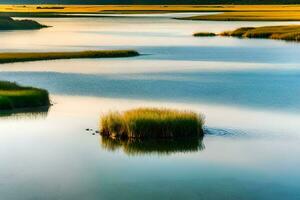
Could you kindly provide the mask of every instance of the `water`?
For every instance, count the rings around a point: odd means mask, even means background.
[[[299,147],[300,113],[300,69],[300,45],[281,41],[227,38],[195,38],[190,35],[197,31],[208,31],[219,32],[243,26],[253,26],[283,24],[291,24],[291,22],[217,22],[183,21],[171,19],[172,15],[163,15],[127,17],[38,19],[38,21],[54,27],[35,31],[9,31],[0,33],[1,43],[0,51],[58,51],[96,49],[135,49],[144,55],[139,57],[116,59],[81,59],[5,64],[0,66],[0,79],[17,81],[22,84],[45,88],[49,90],[54,104],[49,110],[39,110],[32,113],[12,114],[2,114],[0,121],[0,199],[88,199],[271,199],[300,199]],[[91,128],[97,131],[100,116],[111,110],[125,110],[142,106],[167,107],[182,109],[191,109],[205,115],[207,135],[201,140],[192,142],[172,143],[167,147],[163,140],[160,144],[144,143],[117,144],[110,141],[105,141],[98,135],[84,129]]]

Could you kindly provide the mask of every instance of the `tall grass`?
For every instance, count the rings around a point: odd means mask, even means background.
[[[198,137],[203,135],[203,131],[202,127],[204,123],[202,117],[197,114],[193,112],[187,111],[181,111],[168,109],[146,108],[139,108],[120,113],[116,112],[112,112],[102,117],[100,122],[101,130],[101,135],[116,138],[171,138]]]
[[[0,16],[0,30],[26,30],[39,29],[44,28],[49,26],[43,25],[33,20],[15,20],[10,17],[2,16]]]
[[[139,53],[133,50],[96,50],[92,51],[88,51],[68,52],[43,52],[35,53],[37,52],[29,53],[0,53],[0,63],[9,63],[18,62],[33,61],[48,60],[65,59],[86,58],[106,58],[125,57],[139,56]]]
[[[300,41],[300,25],[286,25],[284,26],[273,26],[253,27],[246,27],[237,29],[233,31],[229,31],[221,33],[220,35],[225,36],[241,37],[248,38],[257,38],[276,39],[290,41]]]
[[[49,95],[47,91],[42,89],[30,87],[24,87],[19,85],[15,83],[4,81],[0,81],[0,111],[3,110],[11,110],[16,109],[31,108],[45,106],[49,106],[50,102]]]

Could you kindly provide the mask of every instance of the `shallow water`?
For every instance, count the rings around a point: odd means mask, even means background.
[[[35,31],[16,31],[0,32],[1,51],[57,51],[95,49],[136,49],[144,55],[139,57],[116,59],[86,59],[47,61],[0,65],[0,79],[16,81],[23,84],[46,88],[50,91],[53,104],[49,111],[21,114],[4,115],[0,119],[0,199],[175,199],[300,199],[299,153],[300,131],[300,69],[300,44],[269,40],[245,40],[233,38],[195,38],[190,35],[197,31],[207,31],[220,32],[242,26],[251,26],[284,24],[288,22],[213,22],[185,21],[170,19],[171,15],[157,15],[150,17],[140,16],[120,18],[84,18],[36,19],[54,27]],[[175,144],[172,148],[155,147],[145,143],[149,148],[139,148],[139,144],[117,146],[108,141],[103,141],[99,135],[84,129],[89,128],[97,130],[100,116],[111,110],[124,110],[141,106],[164,107],[194,110],[205,115],[207,135],[199,143],[183,144]],[[161,148],[154,152],[153,148]]]

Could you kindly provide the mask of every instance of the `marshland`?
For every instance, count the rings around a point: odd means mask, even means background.
[[[0,52],[30,53],[35,52],[75,52],[93,50],[123,50],[132,49],[139,52],[140,56],[116,58],[88,58],[49,60],[30,62],[4,63],[0,65],[0,80],[14,82],[23,85],[48,90],[52,105],[42,116],[35,117],[30,113],[6,115],[0,118],[0,195],[2,199],[167,199],[298,199],[300,189],[299,156],[300,104],[299,57],[300,47],[298,43],[278,40],[262,39],[241,40],[235,37],[193,37],[192,33],[199,32],[220,33],[246,27],[297,25],[299,21],[215,21],[177,20],[173,18],[205,15],[214,13],[158,13],[154,14],[142,14],[106,15],[106,17],[66,17],[62,18],[48,17],[14,17],[15,20],[29,19],[51,27],[37,30],[0,31],[1,45]],[[192,112],[203,115],[205,122],[203,127],[204,137],[193,141],[173,140],[162,141],[120,140],[111,140],[100,135],[99,119],[114,111],[121,113],[138,108],[160,108]],[[283,8],[297,11],[295,6],[287,6]],[[70,9],[66,7],[56,12],[62,12]],[[27,9],[22,7],[15,9]]]

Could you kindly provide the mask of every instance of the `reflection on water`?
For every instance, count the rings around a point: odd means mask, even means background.
[[[0,111],[0,120],[7,119],[12,120],[12,119],[16,120],[23,119],[43,119],[47,118],[50,107],[48,106],[44,106],[46,107],[20,109],[15,110],[11,111]]]
[[[205,147],[203,143],[203,138],[195,138],[183,139],[185,138],[177,139],[148,139],[144,140],[136,139],[116,139],[108,137],[101,136],[100,143],[103,148],[111,151],[115,151],[121,149],[128,155],[139,155],[150,154],[167,155],[175,153],[184,153],[195,152],[199,151],[204,150]]]

